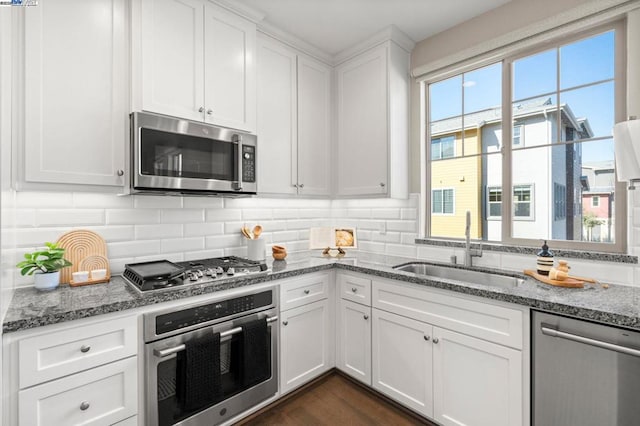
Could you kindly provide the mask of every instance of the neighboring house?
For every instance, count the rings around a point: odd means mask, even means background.
[[[502,161],[501,108],[493,108],[431,123],[431,144],[432,174],[431,178],[432,202],[431,226],[435,236],[464,237],[465,213],[469,209],[472,218],[471,237],[486,240],[501,240],[502,184]],[[513,154],[512,181],[514,187],[513,198],[513,236],[519,238],[582,239],[582,230],[581,145],[559,145],[544,148],[516,150]],[[559,124],[561,141],[570,141],[594,136],[585,118],[576,118],[568,105],[553,105],[549,97],[530,100],[514,105],[513,149],[547,145],[556,139]],[[462,135],[463,119],[465,136],[463,141]],[[554,206],[550,212],[546,206]],[[561,118],[558,125],[558,110]],[[539,203],[535,200],[546,200]]]
[[[584,217],[587,219],[583,224],[583,239],[590,241],[608,242],[612,240],[613,234],[615,213],[613,209],[614,204],[615,176],[614,161],[603,161],[586,163],[582,165],[582,204]]]

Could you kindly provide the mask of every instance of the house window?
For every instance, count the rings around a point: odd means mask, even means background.
[[[600,197],[598,196],[592,196],[591,201],[592,208],[593,207],[599,207],[600,205]]]
[[[436,138],[432,139],[431,146],[431,160],[437,160],[455,157],[455,137],[451,136],[444,137]]]
[[[489,218],[500,218],[502,209],[501,210],[502,200],[502,191],[500,187],[488,187],[487,190],[487,214]]]
[[[566,208],[567,204],[566,201],[567,193],[566,186],[554,182],[554,220],[562,220],[566,218]]]
[[[539,50],[529,49],[514,54],[505,52],[502,61],[476,68],[467,67],[459,74],[443,73],[443,79],[433,78],[425,83],[425,140],[430,157],[424,162],[426,194],[432,194],[424,211],[433,215],[429,221],[425,216],[427,236],[460,238],[459,231],[464,224],[449,218],[432,218],[444,214],[444,194],[433,191],[433,186],[453,188],[456,195],[455,204],[458,211],[471,211],[483,226],[479,226],[475,238],[517,245],[537,245],[540,239],[550,240],[558,248],[596,249],[623,252],[625,244],[624,213],[625,193],[615,194],[613,210],[616,214],[610,242],[596,247],[584,238],[581,226],[586,199],[585,182],[612,193],[621,189],[614,179],[604,180],[588,171],[605,163],[614,163],[612,127],[624,114],[624,92],[618,89],[624,81],[624,24],[619,22],[592,29],[581,35],[574,34],[553,44],[545,42]],[[502,226],[494,222],[507,220],[512,226]],[[506,182],[510,184],[511,191],[502,191]],[[509,94],[502,94],[502,88],[509,88]],[[592,198],[592,206],[600,202]]]
[[[512,144],[514,146],[521,146],[522,144],[523,136],[524,136],[522,131],[523,129],[523,125],[514,125],[513,129]]]
[[[432,213],[441,215],[448,214],[453,214],[455,209],[454,202],[454,189],[433,189],[432,192]]]

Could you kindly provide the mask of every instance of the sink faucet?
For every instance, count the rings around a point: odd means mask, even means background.
[[[471,211],[466,211],[465,241],[465,247],[464,266],[471,267],[472,265],[472,257],[482,257],[482,242],[480,245],[480,249],[471,249],[470,238],[471,215]]]

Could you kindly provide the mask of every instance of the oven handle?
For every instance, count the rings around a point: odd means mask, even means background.
[[[185,350],[186,346],[183,344],[174,347],[161,350],[154,349],[154,355],[157,357],[163,358],[168,356]],[[237,327],[220,333],[220,338],[227,337],[242,332],[242,327]],[[273,316],[266,319],[267,324],[274,322],[278,320],[278,316]]]

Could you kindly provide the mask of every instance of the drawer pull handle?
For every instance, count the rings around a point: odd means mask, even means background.
[[[430,340],[430,336],[426,335],[425,334],[424,339],[425,341],[429,341]]]
[[[90,406],[89,402],[85,401],[83,401],[80,406],[80,408],[82,411],[86,411]]]
[[[433,343],[438,344],[439,340],[437,337],[435,338],[433,338]]]
[[[305,294],[309,294],[310,292],[310,290],[309,289],[305,289],[304,292]]]
[[[283,326],[287,326],[288,325],[288,321],[283,321]]]
[[[367,320],[369,319],[369,316],[368,315],[364,315],[364,319]]]
[[[355,287],[354,287],[351,289],[353,293],[356,293],[357,292],[357,288]]]
[[[82,353],[86,353],[90,351],[91,347],[88,345],[82,345],[80,349],[80,350]]]

